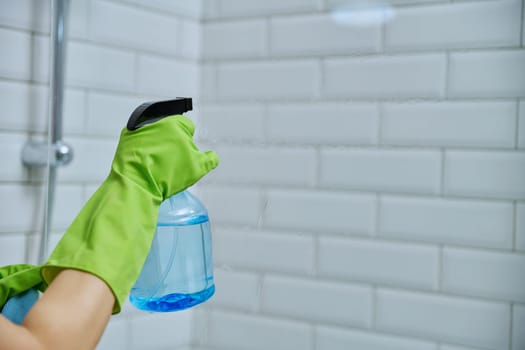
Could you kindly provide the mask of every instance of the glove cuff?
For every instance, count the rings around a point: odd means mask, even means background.
[[[112,171],[110,175],[88,201],[59,242],[47,262],[43,266],[41,272],[44,281],[50,283],[63,269],[75,269],[87,272],[97,276],[107,284],[115,296],[115,304],[112,313],[118,313],[140,272],[148,254],[155,231],[158,211],[162,198],[151,193],[132,181]]]
[[[9,298],[10,298],[26,291],[29,289],[34,288],[44,292],[47,286],[42,280],[40,274],[40,266],[37,266],[25,264],[19,264],[6,266],[0,268],[0,311]]]

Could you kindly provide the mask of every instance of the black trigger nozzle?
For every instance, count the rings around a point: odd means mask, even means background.
[[[181,114],[192,110],[192,98],[178,97],[177,98],[170,100],[143,103],[134,110],[129,119],[127,125],[127,129],[131,131],[169,116],[174,115]]]

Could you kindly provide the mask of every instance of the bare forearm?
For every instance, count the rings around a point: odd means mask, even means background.
[[[15,349],[26,350],[43,350],[45,349],[42,344],[40,344],[38,339],[32,334],[30,330],[25,327],[17,325],[13,323],[6,318],[0,314],[0,350],[11,350]]]
[[[100,338],[110,318],[114,301],[114,297],[107,285],[96,276],[76,270],[64,270],[56,278],[44,294],[27,315],[22,326],[17,326],[4,318],[0,318],[0,350],[25,349],[29,350],[94,349]]]

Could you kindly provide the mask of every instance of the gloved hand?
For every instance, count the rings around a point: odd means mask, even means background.
[[[126,129],[122,131],[109,176],[89,200],[63,236],[48,260],[42,267],[42,277],[49,284],[62,269],[76,269],[88,272],[101,278],[111,288],[116,300],[112,313],[118,313],[140,272],[148,253],[154,236],[159,206],[164,199],[189,187],[218,165],[218,157],[213,151],[203,152],[199,151],[193,142],[194,126],[192,121],[181,115],[165,118],[132,131]]]

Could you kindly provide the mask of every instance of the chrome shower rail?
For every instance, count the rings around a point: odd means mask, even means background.
[[[51,3],[52,22],[50,48],[52,58],[50,80],[50,104],[49,111],[51,118],[50,132],[51,150],[49,148],[47,143],[42,143],[28,142],[24,147],[22,154],[22,160],[25,165],[29,167],[43,167],[49,164],[53,167],[65,165],[71,162],[73,155],[71,147],[62,141],[63,131],[64,72],[66,49],[66,25],[69,0],[52,0]]]
[[[45,209],[43,228],[40,241],[39,256],[39,263],[46,261],[54,197],[56,178],[56,167],[66,165],[72,161],[73,155],[72,147],[62,141],[63,131],[63,122],[64,77],[66,49],[67,19],[69,0],[51,0],[51,7],[52,21],[50,43],[51,62],[50,67],[49,113],[48,126],[48,142],[27,142],[22,151],[22,163],[28,167],[48,167],[48,183],[44,211]]]

